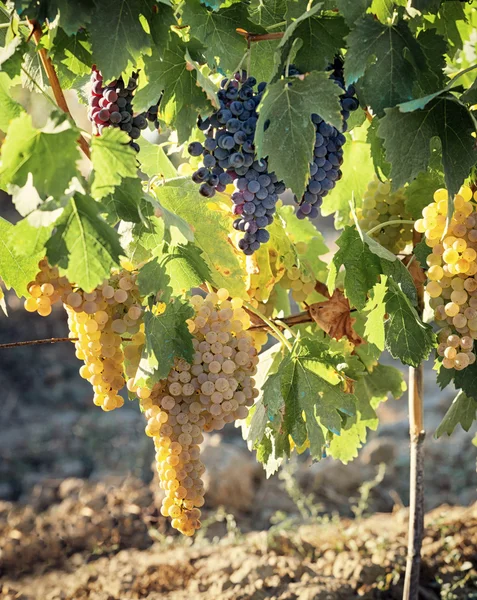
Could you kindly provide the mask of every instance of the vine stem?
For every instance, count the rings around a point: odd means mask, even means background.
[[[253,305],[246,301],[243,301],[243,306],[256,315],[270,328],[277,338],[288,350],[290,353],[292,350],[292,346],[277,325],[277,324],[267,317],[262,313],[256,309]]]
[[[408,401],[409,415],[410,449],[410,493],[408,543],[405,577],[403,593],[403,600],[418,600],[419,594],[419,582],[422,542],[424,534],[424,465],[423,444],[425,437],[423,417],[423,363],[416,367],[409,367],[409,397]],[[422,316],[424,304],[423,297],[423,287],[418,285],[418,314]],[[421,235],[415,232],[413,242],[414,247],[421,240]]]
[[[18,342],[6,343],[0,344],[0,349],[12,348],[14,347],[29,346],[47,344],[51,344],[61,342],[74,342],[78,340],[78,338],[63,337],[61,338],[51,338],[45,339],[24,341]]]
[[[61,110],[71,117],[71,113],[68,106],[55,69],[53,64],[46,51],[45,48],[41,47],[40,42],[42,35],[42,29],[37,20],[29,20],[31,35],[33,38],[37,47],[41,62],[45,70],[57,104]],[[78,141],[79,146],[87,158],[90,158],[90,149],[87,140],[80,134]]]
[[[366,232],[367,236],[371,235],[382,228],[387,226],[401,224],[414,224],[415,222],[416,221],[408,220],[391,220],[377,225]]]

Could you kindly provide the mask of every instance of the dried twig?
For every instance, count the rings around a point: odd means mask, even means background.
[[[42,35],[42,29],[37,20],[29,20],[29,24],[31,31],[31,36],[35,41],[42,64],[45,70],[56,101],[59,108],[71,117],[71,114],[57,76],[54,66],[45,49],[40,46],[40,42]],[[78,141],[79,146],[85,155],[90,159],[90,149],[87,140],[80,134]]]
[[[74,342],[78,340],[78,338],[62,337],[64,338],[51,338],[45,339],[24,341],[8,343],[0,344],[0,349],[17,347],[38,345],[45,344],[49,344],[61,342]]]

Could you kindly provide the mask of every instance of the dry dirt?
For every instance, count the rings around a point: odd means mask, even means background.
[[[0,599],[5,600],[192,600],[196,599],[245,600],[251,599],[304,600],[399,599],[401,594],[408,512],[404,509],[359,520],[333,519],[313,524],[282,523],[266,532],[241,534],[233,522],[211,525],[193,542],[170,535],[171,530],[159,515],[149,488],[138,480],[127,479],[118,487],[66,479],[58,488],[51,487],[50,505],[44,511],[42,506],[49,498],[40,498],[36,509],[32,503],[22,507],[8,502],[0,504]],[[442,506],[427,515],[420,597],[424,600],[477,599],[477,503],[468,508]]]

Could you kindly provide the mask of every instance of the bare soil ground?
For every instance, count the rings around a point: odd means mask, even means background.
[[[402,592],[407,523],[407,509],[356,520],[333,518],[314,523],[283,523],[265,532],[254,532],[242,535],[232,520],[211,524],[193,541],[172,536],[166,522],[159,514],[149,487],[130,477],[119,486],[88,484],[73,479],[64,481],[56,491],[56,500],[45,510],[35,510],[32,504],[21,506],[6,502],[0,505],[0,599],[5,600],[195,600],[207,599],[236,600],[304,600],[399,599]],[[467,508],[442,506],[427,514],[421,580],[421,599],[426,600],[477,599],[477,503]]]

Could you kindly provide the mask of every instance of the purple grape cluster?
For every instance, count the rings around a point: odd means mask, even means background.
[[[340,96],[341,108],[341,114],[343,119],[342,132],[326,122],[317,114],[312,114],[312,120],[315,126],[316,132],[313,161],[310,165],[310,178],[305,192],[301,200],[295,199],[299,206],[297,210],[297,217],[302,220],[306,217],[313,218],[318,217],[318,208],[322,203],[323,199],[335,186],[342,176],[340,167],[343,162],[343,146],[346,140],[344,133],[347,128],[347,120],[351,112],[357,109],[359,105],[358,99],[354,96],[355,92],[354,86],[345,87],[343,75],[343,61],[337,57],[328,70],[332,71],[330,78],[345,92]],[[293,75],[300,73],[295,69],[289,73]]]
[[[285,192],[285,186],[274,173],[268,172],[268,164],[266,160],[256,160],[254,138],[258,116],[257,109],[266,85],[263,81],[254,89],[257,84],[256,78],[247,77],[246,71],[236,72],[233,79],[223,79],[218,95],[219,109],[204,120],[199,118],[198,126],[206,135],[204,143],[194,142],[189,145],[189,153],[193,156],[203,156],[202,165],[193,173],[192,178],[195,183],[200,184],[199,193],[209,199],[217,192],[223,192],[228,184],[235,183],[235,191],[232,195],[234,214],[238,216],[233,225],[236,230],[244,232],[244,236],[239,242],[240,249],[247,255],[253,254],[261,245],[269,240],[270,236],[266,227],[272,223],[279,194]]]
[[[141,113],[134,116],[132,103],[134,92],[138,85],[138,73],[133,73],[126,86],[122,77],[103,86],[103,74],[93,65],[91,80],[91,87],[89,99],[89,110],[88,117],[96,126],[99,136],[105,127],[118,127],[129,135],[131,139],[130,144],[137,152],[141,149],[136,141],[141,135],[141,131],[147,128],[148,120],[156,123],[159,103],[149,108],[145,113]]]

